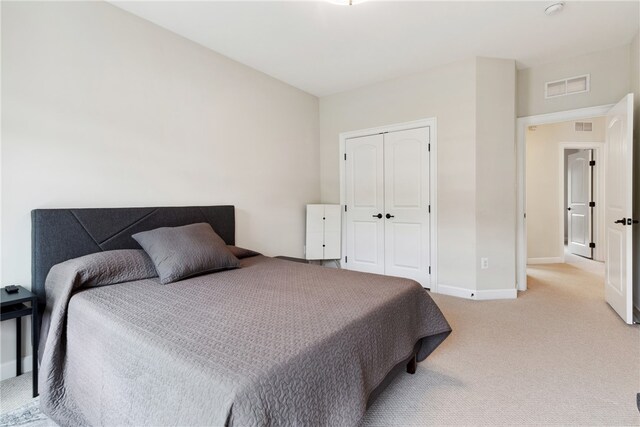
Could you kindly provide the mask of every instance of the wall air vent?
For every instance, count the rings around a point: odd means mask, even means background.
[[[545,98],[550,98],[581,93],[590,91],[590,74],[577,76],[555,81],[547,82],[545,84]]]
[[[575,122],[575,131],[581,132],[583,131],[587,132],[591,132],[592,130],[592,123],[590,122]]]

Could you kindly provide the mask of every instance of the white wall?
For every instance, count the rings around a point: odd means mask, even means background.
[[[514,141],[515,91],[515,63],[510,60],[475,58],[440,67],[421,73],[375,84],[351,91],[320,98],[321,189],[323,203],[339,203],[339,133],[432,117],[437,117],[438,161],[438,266],[438,286],[473,291],[480,289],[515,289],[515,164]],[[478,274],[480,252],[490,258],[490,269]]]
[[[630,54],[629,44],[625,44],[619,47],[563,60],[517,71],[518,92],[517,115],[521,117],[615,103],[629,92],[630,72],[629,60]],[[547,99],[544,98],[544,86],[546,82],[584,74],[591,74],[591,92]]]
[[[490,290],[506,288],[515,288],[515,271],[516,187],[515,136],[516,70],[515,61],[502,59],[477,58],[476,93],[476,235],[477,248],[476,269],[477,290]],[[489,261],[489,269],[481,269],[479,259],[486,257]]]
[[[629,92],[633,92],[635,96],[634,157],[634,217],[640,217],[640,145],[640,55],[639,32],[632,40],[616,48],[597,52],[518,71],[517,76],[518,97],[517,116],[521,117],[594,106],[612,104],[616,103]],[[591,75],[591,92],[549,99],[544,98],[544,82],[588,73]],[[634,232],[634,304],[640,312],[640,227],[635,227]]]
[[[30,286],[30,211],[36,208],[235,204],[237,211],[237,243],[271,255],[303,256],[305,204],[320,202],[318,99],[103,2],[2,2],[2,242],[1,275],[2,285],[13,283]],[[13,373],[14,323],[2,322],[2,364]]]
[[[339,203],[339,133],[344,132],[432,117],[437,117],[438,159],[438,273],[439,283],[475,289],[475,166],[475,59],[469,59],[421,73],[368,86],[348,92],[320,98],[321,190],[323,203]]]
[[[536,126],[535,130],[527,129],[526,134],[526,192],[527,232],[527,258],[551,258],[562,257],[563,253],[559,246],[560,236],[564,236],[564,221],[560,221],[560,211],[564,209],[560,204],[560,197],[564,190],[560,183],[560,153],[559,143],[564,142],[605,142],[605,121],[603,117],[588,120],[593,124],[593,132],[576,132],[574,121],[549,124]]]

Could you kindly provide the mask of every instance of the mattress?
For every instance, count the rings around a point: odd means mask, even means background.
[[[365,411],[370,394],[396,365],[409,357],[416,348],[418,361],[425,359],[450,333],[451,328],[427,292],[412,280],[314,266],[260,256],[243,259],[239,269],[204,275],[161,286],[157,277],[107,285],[78,272],[78,263],[59,269],[47,283],[48,306],[60,307],[60,318],[53,317],[43,354],[40,384],[42,410],[61,425],[205,425],[226,426],[356,425]],[[74,292],[54,292],[71,280]]]

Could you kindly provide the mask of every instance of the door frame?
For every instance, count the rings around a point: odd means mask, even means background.
[[[405,130],[427,127],[429,128],[429,142],[430,146],[429,167],[429,175],[430,183],[429,194],[431,210],[430,219],[430,264],[431,268],[430,281],[430,290],[437,293],[437,171],[437,119],[434,117],[419,120],[364,129],[339,133],[340,194],[340,202],[343,226],[341,232],[342,236],[341,241],[341,262],[344,266],[346,253],[346,216],[344,207],[346,202],[345,158],[346,150],[346,140],[352,138]]]
[[[526,272],[527,260],[526,205],[526,130],[528,126],[539,125],[605,116],[615,104],[604,105],[531,116],[516,118],[516,160],[517,188],[516,213],[517,217],[516,226],[516,273],[517,289],[524,292],[527,288],[527,276]]]
[[[593,150],[593,159],[596,163],[593,173],[593,182],[592,187],[593,199],[596,203],[592,216],[592,240],[595,245],[592,257],[593,261],[604,261],[604,256],[605,252],[602,243],[604,243],[604,233],[601,233],[604,223],[604,159],[604,142],[561,142],[559,145],[560,178],[559,183],[560,187],[560,223],[563,227],[559,237],[559,245],[561,256],[561,262],[565,263],[564,242],[564,219],[566,212],[564,209],[564,199],[567,195],[564,193],[566,172],[564,161],[565,150],[570,149],[589,149]]]

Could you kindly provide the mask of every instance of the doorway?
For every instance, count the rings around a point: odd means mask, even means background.
[[[605,117],[604,161],[606,173],[603,177],[605,198],[602,204],[604,209],[604,275],[605,300],[626,323],[633,324],[632,300],[633,296],[632,258],[633,254],[632,228],[638,221],[632,217],[633,185],[633,94],[628,94],[615,104],[521,118],[517,119],[517,142],[516,146],[517,160],[517,235],[516,256],[517,284],[519,290],[527,290],[527,279],[528,241],[530,237],[527,230],[531,212],[528,210],[527,171],[529,159],[526,142],[527,130],[546,124],[552,124],[564,121],[576,121],[598,117]],[[552,189],[552,186],[543,186],[544,191]]]
[[[576,121],[565,121],[529,127],[526,132],[526,144],[527,166],[526,176],[527,244],[527,264],[565,263],[565,246],[570,247],[570,252],[588,258],[602,259],[604,254],[600,252],[602,231],[601,216],[598,211],[603,205],[597,201],[601,198],[602,191],[600,185],[603,174],[602,149],[606,129],[604,117],[597,117]]]
[[[563,248],[562,254],[569,253],[600,262],[604,262],[605,256],[604,246],[605,242],[604,231],[604,192],[603,179],[605,175],[604,148],[604,141],[596,142],[560,143],[559,147],[562,205],[559,213],[562,219],[563,233],[558,242]],[[605,117],[591,119],[598,131],[587,139],[604,139]]]
[[[593,170],[594,154],[592,149],[564,149],[562,154],[564,169],[562,175],[564,179],[564,218],[564,236],[565,251],[589,259],[593,259],[593,252],[595,248],[594,235],[594,212],[596,201],[594,189],[594,175]]]
[[[527,274],[526,269],[528,258],[527,212],[526,207],[527,198],[526,187],[527,160],[531,158],[527,154],[526,135],[529,128],[560,122],[575,121],[604,116],[609,112],[613,105],[600,106],[527,117],[517,119],[517,141],[516,145],[517,161],[517,233],[516,256],[516,278],[518,291],[523,291],[527,289]],[[556,181],[548,185],[557,186]]]

